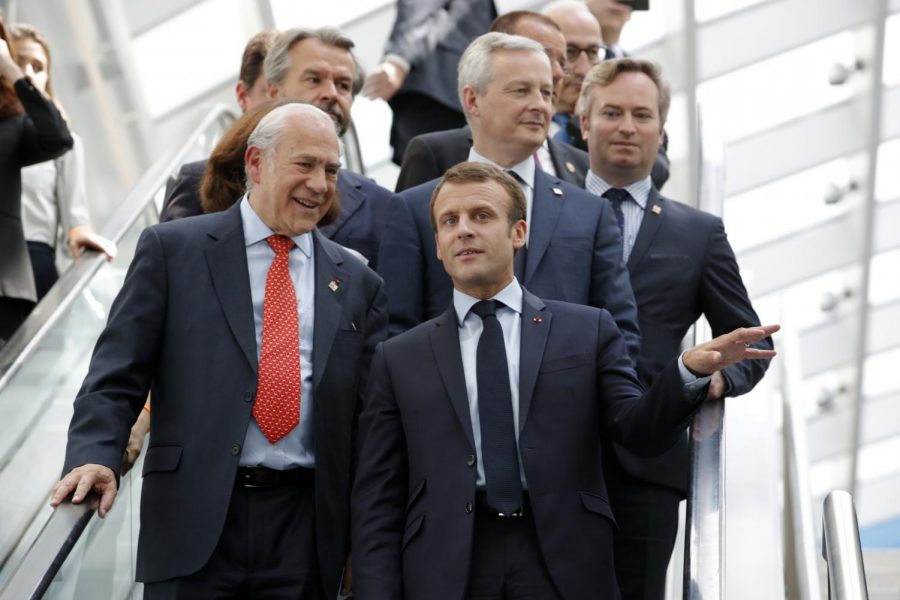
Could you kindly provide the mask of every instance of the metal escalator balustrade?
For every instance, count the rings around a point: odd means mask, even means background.
[[[50,490],[59,477],[65,449],[66,433],[72,410],[72,402],[87,370],[92,348],[105,323],[108,310],[123,281],[141,230],[158,221],[158,208],[167,181],[185,160],[207,154],[236,115],[223,104],[210,109],[182,146],[168,153],[150,168],[112,216],[102,233],[119,245],[119,256],[109,264],[96,252],[87,252],[69,269],[0,352],[0,515],[0,598],[21,598],[6,587],[16,575],[29,575],[28,587],[39,588],[38,582],[30,579],[53,577],[54,573],[21,572],[47,553],[47,548],[66,549],[68,534],[78,537],[77,529],[85,526],[80,520],[64,537],[59,532],[63,517],[53,517],[47,504]],[[131,512],[127,498],[140,495],[132,486],[139,487],[140,478],[130,475],[122,479],[117,515],[105,520],[105,528],[94,520],[88,526],[91,540],[101,535],[93,531],[105,529],[117,538],[111,548],[137,543],[137,519],[126,518]],[[129,588],[132,581],[133,551],[126,552]],[[59,569],[61,559],[48,565]]]

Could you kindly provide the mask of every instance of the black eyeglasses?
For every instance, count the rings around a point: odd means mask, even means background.
[[[605,58],[605,48],[597,45],[593,45],[586,47],[582,47],[572,44],[567,44],[566,51],[566,58],[569,63],[576,63],[582,52],[585,53],[589,63],[594,64]]]

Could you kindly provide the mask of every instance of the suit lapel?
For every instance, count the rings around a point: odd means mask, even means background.
[[[214,289],[232,333],[253,369],[257,369],[257,354],[254,316],[250,289],[246,250],[240,211],[240,201],[222,215],[223,219],[206,234],[214,241],[207,248],[205,254]]]
[[[654,188],[651,188],[639,231],[627,263],[627,267],[630,273],[637,266],[652,242],[662,222],[666,215],[664,208],[664,200]]]
[[[440,374],[454,410],[471,447],[474,452],[475,446],[474,437],[469,409],[468,396],[465,384],[465,377],[462,364],[457,317],[452,302],[448,309],[439,317],[430,333],[431,344]]]
[[[523,288],[523,299],[520,350],[519,395],[519,432],[523,431],[529,413],[535,386],[549,333],[551,324],[552,315],[541,300]]]
[[[363,202],[364,198],[361,190],[355,181],[344,171],[340,171],[337,183],[337,189],[341,206],[338,218],[331,224],[320,228],[321,233],[327,238],[332,239],[336,231],[340,229],[353,214],[359,209]]]
[[[580,167],[580,162],[573,156],[571,151],[576,149],[564,143],[550,138],[548,140],[548,151],[551,157],[557,176],[561,179],[579,188],[584,188],[585,178],[585,173]]]
[[[566,200],[566,191],[559,180],[548,176],[539,170],[535,170],[535,178],[529,239],[527,250],[527,258],[523,285],[527,286],[548,247]]]
[[[343,303],[347,289],[352,285],[347,272],[342,268],[343,258],[331,245],[331,244],[317,229],[313,231],[314,246],[315,279],[314,300],[315,317],[313,351],[313,389],[318,387],[328,362],[330,351],[339,326]]]

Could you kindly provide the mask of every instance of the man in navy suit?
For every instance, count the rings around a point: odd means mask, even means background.
[[[315,105],[331,116],[341,136],[350,125],[352,100],[361,87],[362,71],[353,53],[354,42],[334,28],[313,29],[293,29],[286,31],[276,38],[266,56],[264,70],[268,97],[295,99]],[[377,267],[378,249],[388,203],[392,193],[365,177],[347,170],[339,172],[337,188],[341,201],[341,212],[337,220],[321,230],[329,239],[361,253],[373,269]],[[199,186],[205,164],[193,163],[186,165],[167,196],[161,216],[162,221],[203,213],[199,199]]]
[[[545,140],[551,113],[552,79],[549,60],[541,45],[527,38],[492,32],[475,39],[460,60],[459,87],[473,136],[469,160],[492,164],[516,174],[525,195],[529,227],[526,245],[517,261],[517,275],[532,292],[549,298],[606,308],[624,333],[628,350],[636,355],[639,346],[636,307],[621,255],[621,237],[609,203],[548,175],[537,168],[532,154]],[[389,299],[390,335],[397,334],[444,311],[452,296],[452,283],[437,258],[427,203],[438,179],[407,190],[392,200],[380,254],[379,272],[384,278]]]
[[[249,193],[229,210],[151,227],[143,232],[124,285],[112,307],[107,326],[98,340],[87,376],[74,404],[63,477],[51,499],[55,507],[74,491],[73,502],[82,502],[90,489],[100,493],[99,516],[109,512],[117,491],[117,472],[130,428],[152,388],[152,427],[144,468],[136,579],[145,582],[146,598],[283,597],[323,600],[335,598],[349,552],[349,494],[355,462],[356,421],[374,347],[384,337],[387,310],[381,280],[357,258],[314,229],[334,204],[340,145],[329,115],[310,105],[287,104],[266,115],[250,137],[246,158]]]
[[[442,315],[380,345],[376,350],[360,430],[365,432],[351,502],[355,592],[366,600],[558,599],[581,600],[618,597],[611,544],[615,525],[604,482],[602,440],[613,438],[642,453],[660,452],[674,443],[705,395],[708,375],[745,358],[771,357],[775,352],[753,349],[749,344],[777,330],[777,326],[741,329],[690,350],[670,362],[646,394],[627,355],[621,334],[606,310],[540,299],[519,284],[513,273],[514,254],[523,248],[527,236],[525,199],[520,184],[494,166],[466,162],[450,169],[434,191],[430,207],[438,254],[454,285],[452,300]]]
[[[671,95],[656,65],[645,60],[619,59],[598,64],[588,75],[581,90],[582,130],[590,148],[591,170],[587,177],[587,190],[610,199],[621,220],[624,233],[623,253],[637,302],[642,341],[637,370],[645,385],[653,385],[667,363],[679,354],[681,341],[692,324],[703,314],[717,336],[738,327],[756,327],[760,322],[748,297],[721,219],[662,196],[652,187],[650,173],[662,136]],[[608,486],[619,529],[616,535],[616,568],[624,600],[661,600],[664,596],[665,574],[676,535],[678,502],[686,492],[688,472],[687,440],[683,436],[678,445],[666,454],[647,461],[618,446],[604,455]],[[763,376],[769,361],[747,361],[713,373],[708,396],[714,399],[747,393]],[[758,348],[772,349],[770,338],[758,342]]]
[[[473,144],[472,134],[469,126],[419,135],[412,139],[406,149],[395,189],[399,192],[442,176],[447,169],[467,159]],[[553,21],[539,13],[519,10],[503,14],[491,24],[491,31],[523,36],[537,42],[543,46],[550,60],[553,85],[553,110],[556,110],[560,87],[567,67],[565,38],[559,28]],[[583,187],[585,176],[590,166],[587,152],[548,137],[536,151],[536,156],[542,170],[578,187]]]
[[[385,47],[383,60],[368,76],[362,93],[370,98],[388,101],[393,112],[390,139],[393,150],[393,162],[400,164],[407,145],[414,136],[424,133],[461,127],[465,122],[455,87],[455,75],[461,54],[474,38],[486,32],[498,14],[493,0],[398,0],[396,4],[396,18]]]

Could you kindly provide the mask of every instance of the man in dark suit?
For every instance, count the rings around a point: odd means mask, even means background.
[[[350,253],[314,230],[321,218],[334,218],[335,183],[339,165],[339,143],[330,117],[310,105],[287,104],[266,115],[251,136],[246,156],[249,192],[239,203],[226,211],[154,226],[142,233],[133,263],[94,352],[89,372],[75,402],[62,481],[56,487],[50,504],[56,506],[74,491],[73,502],[82,502],[91,488],[100,494],[99,515],[104,516],[113,504],[118,482],[116,474],[130,427],[152,388],[152,426],[145,464],[136,578],[144,583],[147,598],[284,597],[323,600],[335,598],[349,550],[349,493],[355,458],[356,419],[374,347],[387,326],[381,280]]]
[[[776,330],[777,326],[738,330],[690,350],[669,363],[651,389],[645,393],[627,355],[621,335],[606,310],[540,299],[519,285],[513,274],[514,253],[523,247],[526,236],[524,193],[512,177],[491,166],[464,162],[448,171],[434,193],[431,211],[439,255],[454,284],[453,300],[443,314],[377,347],[360,428],[365,434],[351,500],[355,591],[365,600],[560,599],[597,599],[618,597],[611,551],[615,520],[608,503],[602,465],[602,441],[610,437],[644,453],[658,452],[673,444],[705,395],[707,375],[740,360],[774,355],[746,345]]]
[[[439,177],[450,167],[466,160],[473,143],[470,127],[454,129],[419,135],[411,140],[404,155],[396,186],[397,193]],[[555,111],[566,67],[565,40],[558,26],[551,20],[541,14],[529,11],[512,11],[497,18],[491,26],[491,31],[523,36],[537,42],[543,46],[550,60],[553,86],[553,110]],[[543,172],[579,187],[583,187],[589,164],[587,153],[564,143],[548,138],[534,152]]]
[[[345,133],[350,124],[352,101],[361,84],[362,74],[352,51],[354,42],[332,27],[314,30],[294,29],[286,31],[275,39],[265,59],[264,68],[268,97],[295,99],[313,104],[332,116],[340,136]],[[389,200],[393,194],[367,178],[344,169],[338,175],[337,189],[341,202],[341,213],[335,222],[320,229],[331,240],[361,253],[373,269],[377,267],[378,249]],[[171,188],[171,196],[165,201],[161,221],[203,213],[199,198],[199,187],[205,166],[203,162],[186,164]],[[310,75],[315,76],[315,83],[311,83]]]
[[[624,334],[628,348],[636,354],[639,347],[636,307],[622,260],[620,234],[609,203],[546,174],[536,167],[533,154],[545,139],[551,112],[552,81],[549,61],[542,47],[531,39],[492,32],[476,39],[460,61],[460,89],[474,139],[468,160],[493,164],[516,174],[525,193],[530,231],[525,248],[518,259],[517,273],[524,285],[535,293],[549,298],[607,308]],[[403,192],[392,202],[380,252],[379,272],[386,280],[392,336],[441,313],[450,301],[453,285],[436,256],[428,208],[429,199],[438,179]]]
[[[760,323],[746,292],[721,219],[662,196],[651,184],[650,171],[662,136],[671,94],[656,65],[644,60],[620,59],[601,63],[588,74],[582,90],[582,129],[590,146],[591,170],[587,178],[587,190],[610,199],[623,227],[623,251],[637,303],[642,339],[637,371],[645,385],[650,385],[659,377],[667,363],[679,354],[681,341],[692,324],[703,314],[716,336],[739,327],[755,327]],[[678,503],[687,490],[688,467],[687,440],[683,436],[678,445],[662,456],[647,461],[619,447],[605,454],[605,468],[614,512],[619,524],[615,550],[617,573],[625,600],[661,600],[664,596],[665,574],[676,536]],[[746,393],[764,376],[768,361],[742,362],[712,374],[709,396],[714,399]],[[757,343],[758,348],[772,349],[770,338]]]
[[[399,165],[411,138],[423,133],[461,127],[465,122],[456,90],[455,74],[461,54],[474,38],[486,32],[497,15],[493,0],[397,0],[396,18],[386,46],[382,61],[367,78],[363,92],[369,98],[387,100],[394,114],[389,139],[393,149],[393,161]]]

